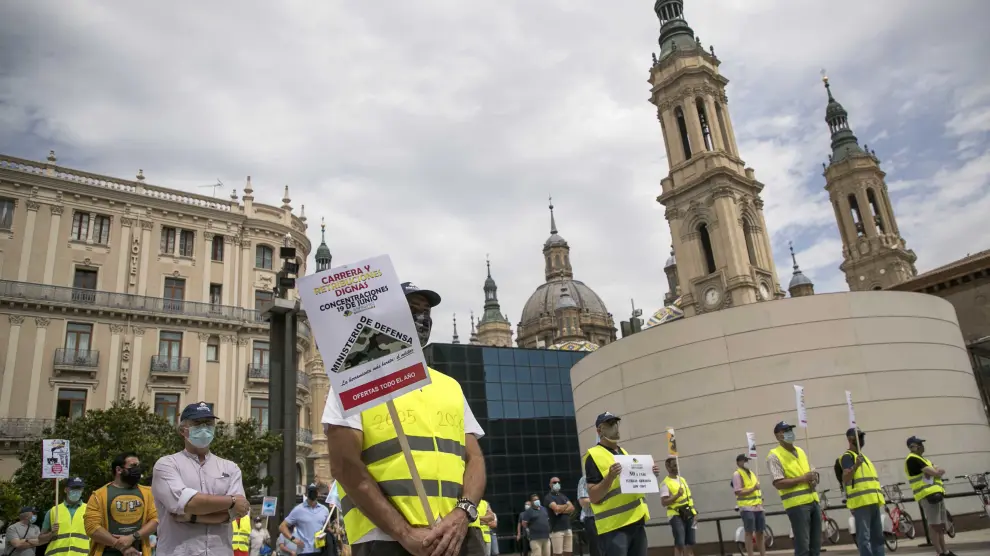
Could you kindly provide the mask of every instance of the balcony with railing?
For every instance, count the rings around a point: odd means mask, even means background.
[[[297,371],[297,387],[307,392],[311,391],[310,390],[310,377],[303,371]]]
[[[190,372],[190,357],[152,355],[151,360],[150,369],[152,377],[170,379],[178,379],[184,382],[187,380]]]
[[[53,369],[56,376],[62,375],[64,373],[81,373],[89,375],[91,378],[95,378],[99,369],[99,350],[77,349],[57,348],[54,354]]]
[[[247,379],[249,383],[266,384],[270,381],[270,368],[268,364],[263,365],[254,363],[248,363],[247,368]]]
[[[0,418],[0,442],[5,441],[24,441],[39,438],[43,435],[44,429],[54,426],[54,420],[50,419],[22,418]]]
[[[297,428],[296,438],[297,444],[312,445],[312,430],[307,428]]]

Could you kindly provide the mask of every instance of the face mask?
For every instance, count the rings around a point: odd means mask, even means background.
[[[260,530],[262,527],[262,522],[255,522],[254,526],[255,528]]]
[[[601,439],[601,436],[598,434],[596,434],[596,444],[600,443]]]
[[[526,505],[525,503],[524,509],[527,510],[531,509],[531,504],[527,503]]]
[[[67,501],[73,504],[77,503],[80,501],[82,494],[82,490],[69,490],[67,497]]]
[[[532,501],[533,507],[538,508],[542,507],[541,506],[541,502],[538,500]]]
[[[864,445],[865,447],[865,435],[859,437],[859,445],[861,449]]]
[[[556,493],[557,491],[558,493],[561,489],[561,487],[559,483],[556,483],[551,486],[551,490]]]
[[[432,325],[432,318],[426,313],[413,313],[413,318],[416,329],[421,345],[424,346],[428,343],[431,333]]]
[[[140,480],[143,473],[139,465],[130,468],[126,468],[121,471],[121,481],[133,488]]]
[[[793,443],[796,439],[796,435],[793,430],[788,430],[783,433],[782,437],[784,442],[789,443]]]
[[[188,440],[194,447],[202,449],[208,447],[214,439],[215,431],[215,427],[212,425],[199,425],[201,426],[189,427]]]
[[[601,437],[612,442],[617,442],[620,438],[619,430],[617,423],[609,423],[601,425]]]
[[[36,515],[32,515],[30,519],[30,523],[32,524],[36,523],[37,519],[37,517]]]

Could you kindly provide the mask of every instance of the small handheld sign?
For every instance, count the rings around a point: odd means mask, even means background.
[[[70,441],[63,439],[42,439],[42,479],[54,479],[55,507],[59,506],[59,479],[68,479],[70,471]],[[52,512],[53,522],[57,524],[58,514],[57,510]]]
[[[277,497],[271,496],[267,496],[263,498],[261,512],[261,517],[275,517],[276,513]]]

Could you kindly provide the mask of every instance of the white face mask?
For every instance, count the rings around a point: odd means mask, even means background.
[[[796,435],[793,429],[783,432],[782,437],[783,441],[789,443],[793,444],[796,439]]]

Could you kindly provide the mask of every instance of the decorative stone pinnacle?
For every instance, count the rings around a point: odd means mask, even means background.
[[[54,150],[50,150],[50,151],[47,158],[48,162],[53,163],[57,161]]]
[[[554,206],[552,202],[552,195],[548,196],[549,203],[549,207],[551,218],[551,234],[555,234],[558,233],[555,221],[553,210],[554,210]]]
[[[795,252],[793,248],[793,244],[790,240],[788,243],[791,256],[792,256],[793,267],[796,272],[798,269],[798,265],[796,261],[796,257]]]
[[[306,222],[307,218],[305,215],[305,205],[301,205],[300,215],[299,217],[301,221]]]
[[[247,176],[245,185],[244,190],[245,197],[251,196],[253,193],[253,187],[251,181],[251,176]]]
[[[137,181],[142,182],[146,179],[143,173],[143,169],[139,169],[139,170],[136,176]]]

